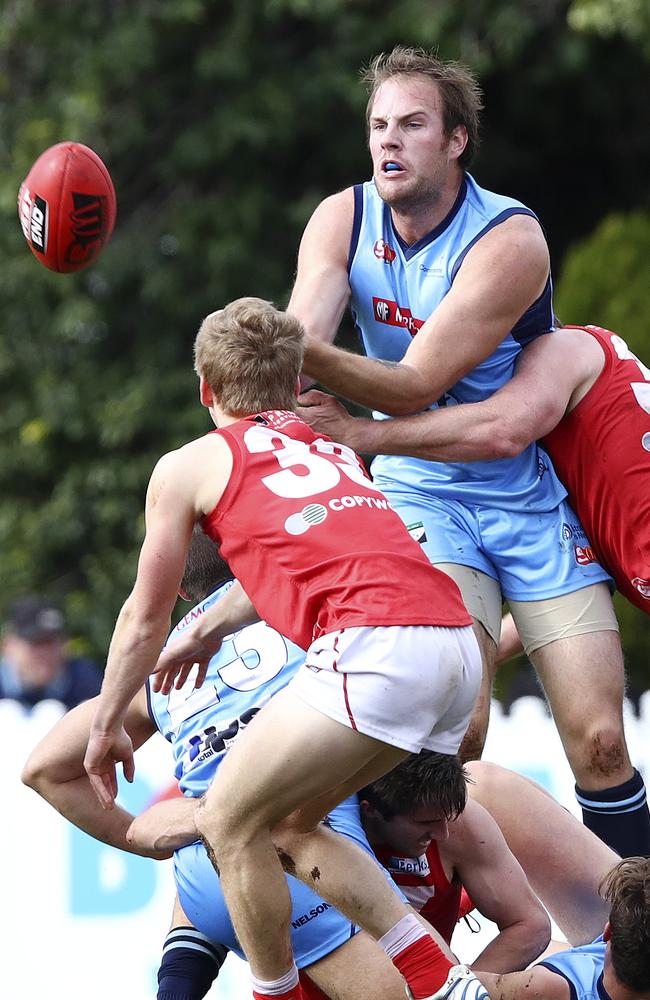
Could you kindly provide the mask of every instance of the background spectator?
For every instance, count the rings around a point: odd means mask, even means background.
[[[12,698],[30,710],[39,701],[50,698],[60,701],[68,709],[97,694],[101,685],[101,673],[91,661],[81,658],[70,658],[67,654],[67,642],[64,618],[60,610],[38,597],[31,596],[18,599],[10,608],[2,639],[0,665],[0,698]]]

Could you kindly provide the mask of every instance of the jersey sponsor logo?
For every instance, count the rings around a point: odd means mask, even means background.
[[[420,521],[407,525],[407,531],[413,539],[421,544],[427,542],[427,537],[423,522]]]
[[[406,328],[413,337],[423,324],[423,320],[413,317],[410,309],[406,307],[401,307],[394,301],[381,298],[373,297],[373,313],[377,321],[383,324]]]
[[[418,269],[422,272],[426,274],[435,276],[440,277],[444,276],[444,270],[442,266],[438,266],[428,267],[421,262]]]
[[[322,902],[294,920],[292,920],[292,925],[293,929],[297,929],[312,920],[316,918],[321,914],[331,908],[333,907],[328,902]]]
[[[573,523],[563,522],[562,527],[562,537],[566,540],[570,540],[574,538],[579,538],[584,539],[586,536],[582,525],[578,523]]]
[[[597,561],[597,557],[592,547],[588,545],[586,546],[574,545],[574,551],[576,562],[580,565],[586,565]]]
[[[391,873],[414,875],[425,877],[430,876],[430,868],[427,855],[423,854],[417,858],[408,858],[397,856],[391,856],[388,861],[388,868]]]
[[[385,498],[368,496],[352,495],[345,495],[340,497],[336,497],[328,501],[327,507],[321,504],[308,504],[299,512],[291,514],[286,520],[284,525],[286,532],[293,536],[302,534],[314,526],[322,524],[328,516],[328,509],[337,512],[357,507],[365,507],[369,509],[378,509],[385,510],[389,509],[389,503]]]
[[[312,526],[321,524],[327,518],[328,514],[327,508],[321,504],[308,504],[299,512],[293,513],[286,519],[284,527],[288,534],[296,536],[304,533]]]
[[[650,579],[647,579],[636,577],[630,581],[632,585],[645,599],[650,600]]]
[[[375,243],[373,248],[373,252],[376,258],[388,264],[392,264],[396,257],[396,251],[391,247],[382,239],[378,239]]]
[[[189,762],[193,763],[196,761],[201,762],[230,748],[235,740],[260,710],[260,705],[249,709],[238,718],[234,720],[224,729],[219,731],[213,726],[206,727],[202,734],[190,737]]]

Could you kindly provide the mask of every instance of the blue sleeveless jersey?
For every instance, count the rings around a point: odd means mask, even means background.
[[[191,679],[179,690],[175,689],[168,695],[152,692],[151,677],[147,683],[147,695],[150,715],[157,728],[172,745],[175,763],[175,774],[184,795],[195,797],[204,793],[215,776],[216,770],[232,742],[265,703],[286,685],[304,661],[304,651],[264,623],[258,622],[243,629],[226,638],[217,654],[211,659],[203,686],[197,690],[191,689]],[[230,581],[201,602],[178,623],[168,639],[169,644],[222,595],[232,585]]]
[[[488,231],[514,214],[535,215],[518,201],[483,190],[466,174],[454,206],[440,225],[410,248],[406,246],[393,227],[390,209],[380,198],[373,181],[355,187],[354,223],[349,262],[352,313],[367,356],[395,361],[401,361],[415,333],[447,294],[467,252]],[[393,494],[433,494],[437,497],[525,512],[553,510],[566,495],[545,452],[533,444],[515,458],[467,463],[436,463],[405,456],[377,456],[371,469],[377,485]],[[491,355],[454,385],[434,407],[485,400],[512,377],[516,359],[523,345],[555,328],[550,277],[546,289]],[[385,418],[385,414],[375,413],[377,419]]]
[[[571,1000],[611,1000],[602,983],[606,943],[601,936],[590,944],[570,949],[550,956],[539,964],[561,975],[568,983],[571,993]]]

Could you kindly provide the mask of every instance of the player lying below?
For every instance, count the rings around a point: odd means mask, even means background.
[[[549,1000],[647,1000],[650,995],[650,858],[632,857],[619,862],[608,875],[602,885],[603,896],[610,906],[608,919],[602,935],[591,944],[550,955],[527,971],[500,975],[480,972],[478,976],[487,989],[492,1000],[531,1000],[538,998]],[[461,997],[464,973],[458,972],[454,978],[452,969],[446,996]],[[474,981],[470,980],[470,988],[474,989]]]

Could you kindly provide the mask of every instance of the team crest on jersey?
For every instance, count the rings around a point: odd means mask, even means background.
[[[631,583],[644,599],[650,600],[650,579],[646,579],[637,577],[631,580]]]
[[[420,521],[407,525],[407,530],[412,538],[417,542],[422,544],[427,542],[427,537],[423,522]]]
[[[396,257],[396,251],[391,247],[382,239],[378,239],[375,243],[373,248],[373,252],[376,258],[388,264],[392,264]]]

